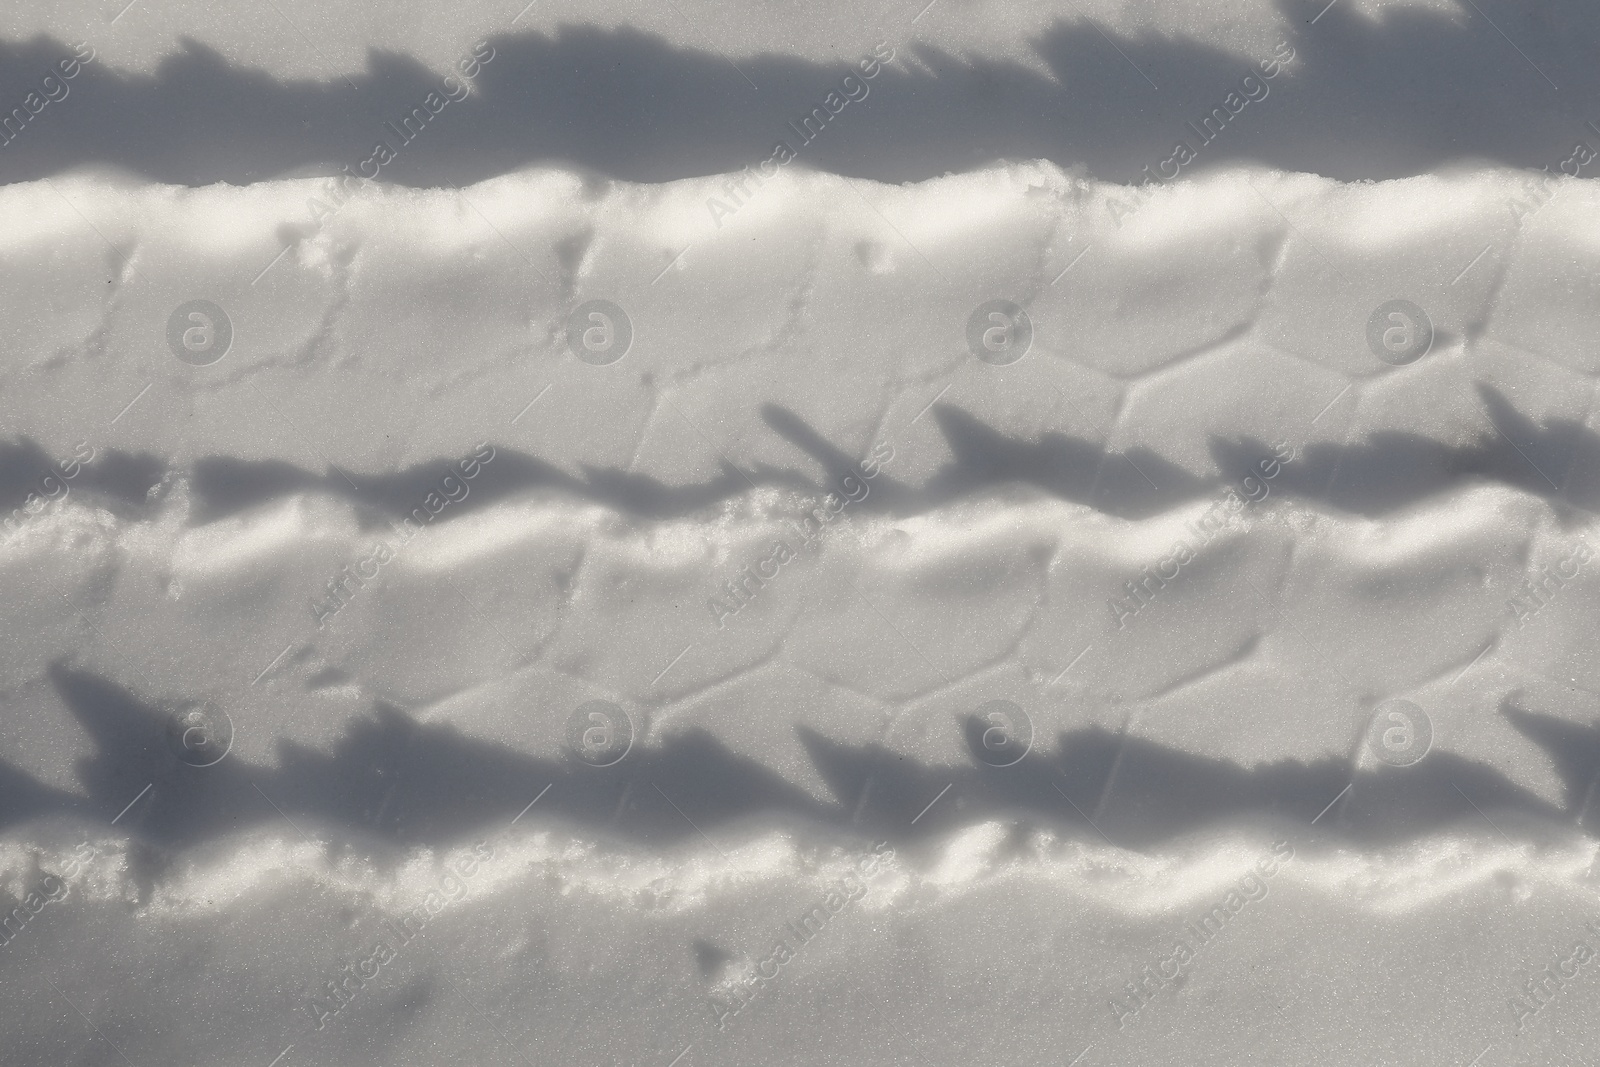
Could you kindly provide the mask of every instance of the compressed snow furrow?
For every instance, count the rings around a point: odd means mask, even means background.
[[[1036,494],[978,500],[899,517],[844,500],[826,527],[773,491],[732,500],[718,513],[648,522],[570,500],[502,501],[431,524],[367,526],[338,499],[299,496],[201,526],[186,526],[181,492],[144,519],[116,518],[71,498],[24,522],[0,543],[0,572],[46,579],[11,605],[18,630],[4,661],[6,692],[36,719],[16,725],[14,771],[46,757],[64,732],[81,743],[99,738],[97,691],[147,727],[195,706],[222,708],[239,728],[229,759],[282,767],[286,745],[337,746],[386,705],[529,759],[528,775],[569,751],[569,721],[588,700],[607,700],[630,716],[637,744],[654,752],[702,731],[794,788],[847,805],[803,733],[848,746],[878,743],[929,768],[971,766],[973,721],[997,698],[1025,713],[1040,759],[1066,759],[1085,730],[1108,728],[1245,769],[1284,758],[1366,771],[1379,766],[1362,726],[1399,699],[1426,718],[1431,749],[1481,767],[1495,795],[1553,818],[1587,818],[1586,787],[1550,767],[1544,723],[1575,722],[1599,681],[1580,635],[1600,625],[1587,524],[1517,489],[1462,488],[1385,519],[1355,518],[1293,497],[1235,495],[1130,522]],[[82,775],[59,763],[41,782],[81,798]]]
[[[672,601],[671,630],[689,640],[769,633],[774,614],[811,588],[840,581],[875,590],[921,626],[962,600],[1006,619],[1007,643],[1030,628],[1050,591],[1073,590],[1050,620],[1053,638],[1065,632],[1136,637],[1142,628],[1158,631],[1197,597],[1186,590],[1186,569],[1207,585],[1226,584],[1214,571],[1243,575],[1291,607],[1305,595],[1343,600],[1344,614],[1365,612],[1359,591],[1404,573],[1423,604],[1429,591],[1481,601],[1483,630],[1462,645],[1480,648],[1486,635],[1533,622],[1535,604],[1522,584],[1557,556],[1569,557],[1591,541],[1591,530],[1563,521],[1561,511],[1517,490],[1482,486],[1437,497],[1401,516],[1370,520],[1323,510],[1315,501],[1221,495],[1142,520],[1116,519],[1075,504],[1028,493],[994,508],[982,500],[902,517],[843,505],[825,527],[805,507],[826,505],[803,497],[729,500],[719,518],[644,522],[575,501],[498,502],[429,526],[411,517],[364,528],[357,512],[335,499],[293,498],[199,527],[185,528],[171,511],[149,520],[119,519],[71,500],[21,524],[0,547],[0,559],[14,569],[47,567],[65,588],[115,565],[121,576],[98,607],[114,615],[121,596],[135,604],[156,589],[192,620],[226,608],[243,588],[271,583],[291,598],[284,619],[302,618],[305,641],[333,641],[359,655],[411,597],[437,602],[445,584],[505,570],[528,577],[525,595],[508,588],[479,609],[503,620],[548,609],[527,594],[568,586],[565,626],[592,627],[569,616],[603,610],[620,634]],[[636,585],[641,595],[623,607],[584,591]],[[390,696],[410,702],[426,696],[393,682]],[[1577,580],[1585,560],[1564,561],[1565,583]],[[808,573],[789,588],[784,572],[791,566]],[[1468,560],[1476,573],[1464,584],[1457,577]]]
[[[1598,277],[1589,184],[1563,179],[1537,213],[1518,220],[1505,206],[1522,179],[1500,171],[1356,186],[1266,172],[1235,172],[1135,194],[1032,163],[893,188],[798,172],[770,178],[748,210],[716,227],[703,216],[716,181],[590,186],[560,172],[525,172],[459,191],[354,190],[336,213],[300,237],[283,233],[329,185],[313,180],[191,190],[73,178],[0,189],[6,215],[36,220],[5,235],[0,290],[28,312],[7,319],[3,379],[14,433],[57,455],[79,441],[160,454],[181,465],[213,454],[370,474],[464,452],[483,439],[517,447],[575,478],[599,470],[691,486],[731,463],[757,481],[764,471],[816,473],[819,458],[774,430],[769,404],[781,404],[821,440],[844,452],[870,448],[875,424],[909,456],[902,476],[920,482],[959,455],[951,420],[1005,421],[1019,443],[1061,436],[1162,458],[1178,479],[1216,476],[1212,438],[1245,434],[1317,445],[1384,428],[1372,405],[1409,412],[1407,431],[1449,441],[1489,432],[1462,404],[1462,387],[1539,397],[1523,414],[1536,426],[1588,414],[1544,385],[1588,380],[1595,304],[1578,278]],[[1032,330],[1026,354],[1002,367],[974,357],[967,328],[992,299],[1024,307]],[[1373,345],[1396,299],[1421,308],[1433,330],[1425,352],[1403,367]],[[575,356],[570,337],[624,344],[579,309],[592,299],[621,307],[632,335],[616,362],[593,366]],[[140,261],[109,304],[102,236]],[[227,348],[189,354],[175,338],[220,346],[224,323],[194,327],[188,307],[201,299],[225,316]],[[951,222],[950,200],[990,204],[980,224]],[[1514,355],[1530,350],[1552,361],[1546,373]],[[1159,468],[1147,480],[1170,492]]]

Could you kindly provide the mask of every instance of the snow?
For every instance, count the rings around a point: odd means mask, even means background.
[[[600,3],[323,5],[287,0],[258,10],[142,0],[118,12],[73,1],[0,13],[0,90],[19,103],[77,40],[95,53],[0,149],[0,561],[8,639],[0,669],[0,1009],[9,1065],[590,1063],[1553,1064],[1593,1059],[1597,776],[1595,344],[1600,248],[1588,124],[1552,96],[1588,92],[1591,13],[1484,4],[1011,5],[943,0],[922,9]]]

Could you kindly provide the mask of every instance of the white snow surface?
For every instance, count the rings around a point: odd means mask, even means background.
[[[1036,161],[898,186],[786,168],[739,191],[726,176],[641,185],[543,167],[456,189],[350,189],[322,177],[188,189],[89,171],[0,187],[0,373],[8,495],[0,551],[10,637],[0,664],[0,887],[10,896],[0,955],[6,1064],[705,1063],[1198,1063],[1557,1062],[1593,1049],[1594,798],[1596,430],[1592,429],[1600,234],[1593,184],[1492,168],[1359,184],[1253,166],[1139,191]],[[988,300],[1025,310],[1032,337],[1022,354],[981,340]],[[153,30],[119,62],[151,62],[166,40]],[[275,46],[220,22],[241,50]]]

